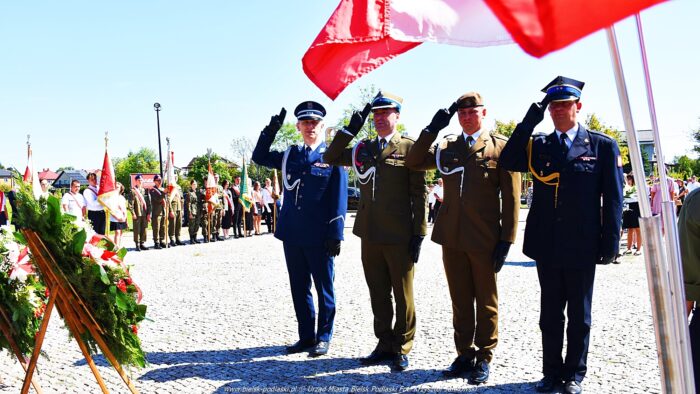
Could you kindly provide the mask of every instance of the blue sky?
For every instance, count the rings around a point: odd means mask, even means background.
[[[521,119],[531,102],[542,99],[539,90],[558,74],[585,81],[582,116],[593,111],[606,123],[621,129],[623,125],[605,33],[601,31],[542,59],[532,58],[514,45],[478,49],[426,43],[393,60],[353,84],[333,102],[311,83],[302,71],[301,58],[338,3],[334,0],[255,2],[231,1],[131,1],[112,2],[76,1],[3,2],[0,6],[0,113],[0,164],[22,168],[26,165],[26,134],[31,134],[36,168],[72,165],[78,168],[98,168],[102,163],[104,131],[110,131],[110,153],[114,158],[145,146],[157,149],[156,121],[152,103],[161,102],[161,138],[170,137],[178,167],[210,148],[222,155],[231,157],[230,140],[244,135],[254,141],[271,116],[284,106],[291,112],[301,100],[318,100],[328,109],[327,124],[332,125],[348,105],[357,101],[360,87],[373,85],[405,97],[401,120],[411,136],[417,136],[438,108],[446,107],[460,95],[471,90],[479,91],[487,101],[488,121]],[[690,151],[689,129],[700,127],[700,110],[695,101],[699,86],[700,1],[674,0],[641,13],[664,152],[667,158]],[[632,19],[619,23],[616,27],[638,130],[650,128],[640,57]],[[552,130],[547,119],[539,126],[542,131]],[[455,119],[447,131],[459,131]]]

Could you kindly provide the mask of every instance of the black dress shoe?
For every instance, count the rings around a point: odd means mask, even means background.
[[[209,243],[209,239],[208,238],[204,238],[203,241],[205,243]]]
[[[217,236],[216,239],[219,241],[224,241],[225,239],[225,238],[221,236]]]
[[[451,378],[457,377],[465,373],[470,373],[473,371],[475,364],[474,358],[469,358],[466,356],[458,356],[453,362],[447,369],[442,371],[443,376]]]
[[[395,369],[399,371],[403,371],[408,368],[409,365],[409,361],[408,356],[400,353],[396,353],[394,356],[393,361],[393,365]]]
[[[374,365],[384,361],[392,359],[394,357],[393,353],[389,352],[382,351],[377,349],[375,349],[371,354],[365,357],[360,359],[361,364],[366,365]]]
[[[141,250],[138,244],[136,244],[135,247],[134,251],[139,251]]]
[[[567,380],[564,386],[564,390],[563,392],[567,394],[577,394],[582,393],[582,388],[579,382],[578,382],[574,380]]]
[[[545,376],[537,383],[535,388],[537,392],[544,393],[553,392],[556,388],[561,382],[561,380],[552,376]]]
[[[143,243],[141,244],[140,245],[140,249],[143,250],[148,250],[148,246],[147,248]]]
[[[160,249],[163,247],[159,246],[161,245],[157,243],[154,245],[154,249]]]
[[[327,341],[319,341],[314,348],[310,351],[310,356],[315,357],[322,356],[327,354],[329,350],[329,342]]]
[[[477,362],[468,380],[470,384],[479,385],[487,382],[489,377],[490,368],[489,364],[486,360],[482,360]]]
[[[286,347],[286,351],[288,354],[292,354],[310,350],[316,345],[316,339],[308,339],[306,340],[302,340],[298,341],[292,345]]]
[[[170,240],[169,245],[171,247],[175,247],[176,245],[174,241],[172,240]]]
[[[185,243],[184,243],[178,239],[175,243],[177,244],[175,245],[185,245]]]
[[[160,244],[161,248],[166,248],[167,246],[165,242],[161,241]]]

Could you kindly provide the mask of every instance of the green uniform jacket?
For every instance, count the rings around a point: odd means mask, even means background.
[[[408,243],[412,235],[426,235],[427,205],[427,192],[424,171],[410,170],[405,164],[405,158],[414,143],[413,140],[396,132],[383,151],[379,150],[379,143],[377,138],[363,140],[364,146],[358,155],[364,167],[376,167],[375,180],[360,185],[361,196],[354,226],[353,233],[367,241],[383,244],[393,244]],[[352,148],[347,148],[348,143],[354,138],[350,135],[339,132],[323,156],[324,162],[333,165],[352,166]]]
[[[148,191],[150,205],[150,213],[152,217],[160,216],[164,214],[165,202],[166,194],[163,188],[156,188],[155,186]]]
[[[700,189],[697,189],[686,196],[680,213],[678,222],[679,230],[679,237],[684,276],[686,300],[700,302]]]
[[[197,192],[195,191],[190,190],[187,195],[186,202],[188,206],[189,216],[190,214],[190,219],[194,219],[197,215],[199,210],[199,205],[198,201]]]
[[[129,208],[132,214],[132,217],[139,217],[146,216],[150,213],[148,204],[148,200],[145,192],[143,188],[139,187],[140,188],[132,188],[129,200]],[[140,193],[141,199],[135,194]]]
[[[464,173],[457,171],[449,175],[443,175],[443,201],[432,232],[432,240],[444,246],[464,251],[475,251],[492,252],[499,240],[514,243],[516,234],[520,204],[520,173],[507,171],[499,165],[498,160],[507,138],[497,134],[483,131],[469,150],[462,133],[445,137],[438,145],[440,149],[441,171],[451,172],[458,167],[464,167]],[[423,132],[407,156],[406,163],[410,168],[421,170],[435,169],[437,165],[435,158],[436,148],[429,148],[437,135],[431,133]]]

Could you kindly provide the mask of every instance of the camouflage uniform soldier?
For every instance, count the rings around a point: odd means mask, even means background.
[[[165,200],[167,197],[165,191],[161,186],[162,178],[158,175],[154,175],[154,186],[149,191],[150,210],[151,218],[151,225],[153,233],[154,248],[156,249],[166,248],[165,239]]]
[[[180,235],[182,223],[183,202],[181,188],[177,185],[175,185],[172,196],[170,200],[170,207],[168,225],[168,233],[170,246],[181,245],[185,245],[180,240]]]
[[[200,242],[196,240],[199,227],[201,211],[199,208],[197,188],[197,183],[194,179],[191,182],[191,188],[186,197],[186,202],[188,209],[188,220],[189,222],[188,227],[190,239],[190,244],[196,244]]]
[[[209,216],[207,207],[206,190],[202,188],[203,189],[199,189],[197,193],[198,205],[197,209],[199,222],[204,240],[205,243],[208,243],[210,239]],[[206,185],[206,178],[205,183]]]
[[[150,214],[149,210],[149,206],[145,192],[141,185],[142,179],[142,175],[137,175],[134,179],[134,184],[131,191],[129,203],[129,207],[132,217],[133,234],[136,252],[137,251],[149,249],[144,244],[147,236],[148,218]]]
[[[217,185],[216,202],[212,216],[212,234],[211,241],[220,241],[225,239],[219,235],[222,223],[223,213],[223,187],[219,183],[219,176],[217,173],[215,176],[216,183]]]

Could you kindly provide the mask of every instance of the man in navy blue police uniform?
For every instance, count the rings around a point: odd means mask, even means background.
[[[252,156],[253,161],[264,166],[281,170],[284,188],[284,202],[278,220],[275,237],[282,240],[290,282],[291,291],[298,324],[299,341],[287,348],[288,353],[307,351],[313,356],[327,355],[332,335],[335,312],[334,277],[334,258],[340,251],[347,205],[347,176],[343,168],[324,163],[322,156],[326,149],[323,132],[323,118],[326,112],[323,106],[313,100],[300,103],[295,110],[296,126],[303,138],[304,144],[300,146],[291,146],[285,152],[271,151],[270,147],[284,120],[286,111],[283,107],[279,115],[272,116],[270,123],[263,129]],[[319,302],[318,329],[315,328],[315,313],[311,287],[312,278],[316,289]]]
[[[518,124],[499,157],[503,167],[511,171],[531,172],[534,180],[532,205],[526,223],[523,252],[536,261],[541,291],[540,324],[543,348],[543,379],[535,386],[538,392],[554,391],[563,381],[565,393],[582,393],[581,383],[586,373],[591,321],[591,304],[596,264],[608,264],[616,258],[620,235],[623,181],[622,162],[616,141],[606,135],[588,130],[577,122],[577,115],[581,107],[580,97],[584,83],[566,77],[557,77],[542,90],[547,94],[542,103],[533,103],[522,122]],[[543,118],[547,107],[555,127],[553,133],[532,135],[535,127]],[[566,357],[562,358],[565,322],[564,309],[568,320]]]

